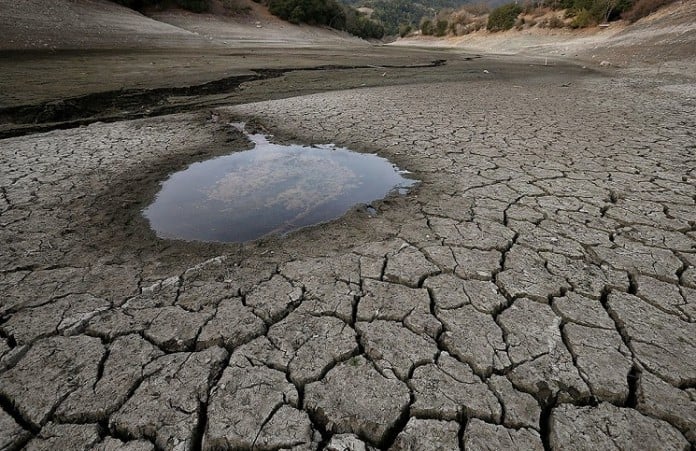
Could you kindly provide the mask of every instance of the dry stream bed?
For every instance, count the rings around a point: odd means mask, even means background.
[[[506,57],[476,57],[456,52],[377,48],[367,52],[345,49],[303,50],[300,56],[269,50],[217,59],[204,63],[164,53],[153,60],[162,64],[160,85],[135,69],[148,57],[98,53],[81,63],[91,83],[77,83],[80,73],[62,72],[61,79],[42,92],[37,61],[30,58],[5,71],[8,90],[2,100],[0,196],[0,273],[0,449],[297,449],[658,449],[695,450],[696,434],[696,99],[669,88],[679,82],[664,78],[632,78],[619,72],[598,73],[565,62]],[[231,124],[246,121],[246,132],[270,135],[277,144],[333,144],[386,158],[421,182],[408,194],[354,207],[342,218],[289,234],[237,245],[158,239],[142,214],[168,176],[197,162],[253,147],[245,134]],[[126,59],[111,79],[98,71],[106,59]],[[68,56],[51,60],[52,67],[71,66]],[[207,63],[213,80],[199,78]],[[27,75],[22,89],[19,65]]]

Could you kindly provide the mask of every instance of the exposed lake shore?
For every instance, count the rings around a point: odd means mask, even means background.
[[[54,27],[38,28],[41,18],[30,15],[32,3],[0,0],[9,37],[0,53],[0,235],[4,243],[0,267],[0,448],[134,450],[293,449],[297,450],[450,449],[693,449],[696,444],[696,103],[692,53],[660,53],[660,42],[643,44],[645,59],[619,60],[627,48],[594,41],[595,49],[566,42],[516,48],[504,40],[418,41],[376,46],[336,32],[282,24],[258,11],[249,19],[169,13],[147,17],[102,1],[56,2]],[[331,144],[384,157],[421,182],[410,193],[354,207],[340,219],[242,244],[159,239],[142,214],[169,175],[197,162],[253,147],[239,124],[278,143]]]

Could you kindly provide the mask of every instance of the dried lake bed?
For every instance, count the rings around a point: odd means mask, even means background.
[[[132,111],[115,106],[108,116],[73,117],[60,128],[42,134],[5,124],[16,136],[1,140],[0,203],[2,245],[0,290],[0,447],[43,449],[401,449],[694,449],[696,438],[696,101],[683,87],[693,81],[612,70],[603,74],[568,62],[519,57],[475,56],[457,51],[378,48],[352,57],[349,49],[311,50],[302,70],[291,70],[291,55],[274,77],[253,77],[227,91],[172,98],[157,117],[130,119]],[[238,245],[159,239],[142,214],[169,175],[198,162],[253,147],[246,135],[229,123],[247,120],[247,132],[273,135],[273,143],[303,145],[330,143],[387,159],[421,182],[407,194],[373,202],[374,212],[356,206],[335,221]],[[49,101],[34,92],[14,90],[17,105]],[[341,66],[307,70],[337,58]],[[267,50],[267,65],[278,65],[278,54]],[[255,67],[263,67],[264,51],[254,54]],[[103,54],[84,64],[96,68]],[[160,63],[178,60],[165,52]],[[182,82],[187,74],[170,70]]]

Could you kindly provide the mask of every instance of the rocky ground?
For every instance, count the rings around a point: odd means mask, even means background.
[[[116,100],[110,117],[83,110],[91,84],[75,86],[73,118],[48,133],[31,133],[11,110],[3,126],[11,137],[0,140],[0,234],[4,243],[0,265],[0,449],[198,450],[227,449],[425,450],[430,449],[696,449],[696,100],[691,79],[679,76],[616,71],[598,72],[565,62],[524,57],[479,57],[460,51],[346,47],[333,43],[300,52],[261,47],[211,64],[213,72],[231,62],[254,59],[245,79],[211,92],[162,92],[164,101],[142,98],[157,81],[123,70],[122,80],[143,83],[143,91],[132,94],[160,116],[132,119]],[[373,203],[376,215],[361,205],[330,223],[243,245],[158,240],[141,214],[169,173],[209,157],[249,148],[245,136],[229,123],[241,121],[284,142],[333,143],[386,157],[422,181],[412,193]],[[27,69],[25,86],[13,77],[15,102],[48,111],[44,100],[70,90],[66,82],[49,83],[43,95],[33,92],[39,80]],[[160,73],[194,85],[206,77],[199,66],[177,71],[178,52],[162,50]],[[96,68],[106,53],[82,56]],[[305,70],[289,70],[297,53]],[[26,57],[28,69],[46,57]],[[138,52],[127,61],[147,61]],[[277,72],[257,71],[262,67],[287,69]],[[324,67],[331,60],[346,67]]]

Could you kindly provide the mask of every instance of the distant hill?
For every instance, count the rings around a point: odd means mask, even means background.
[[[393,35],[398,34],[400,25],[407,25],[418,26],[423,17],[432,17],[440,11],[449,8],[455,9],[472,2],[469,0],[357,0],[340,0],[345,4],[358,8],[369,8],[373,10],[372,17],[382,22],[387,33]]]

